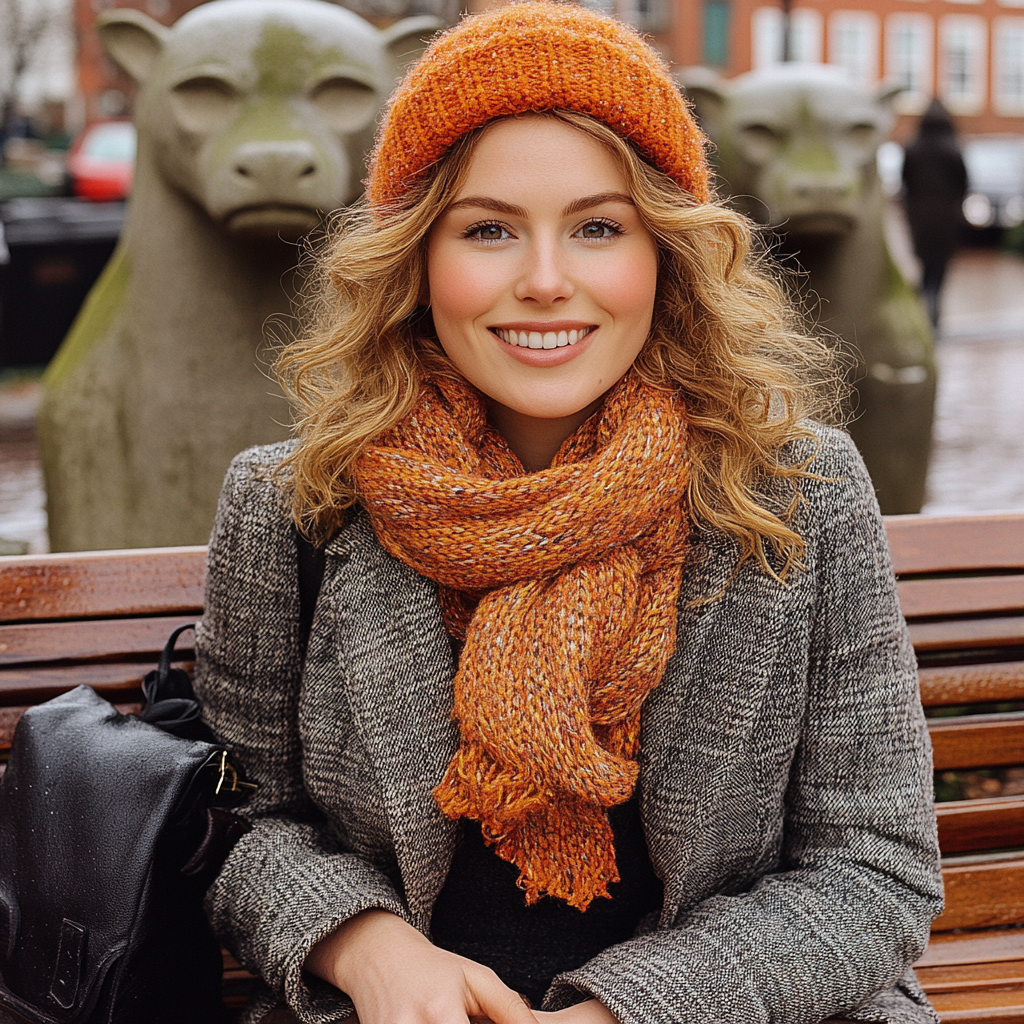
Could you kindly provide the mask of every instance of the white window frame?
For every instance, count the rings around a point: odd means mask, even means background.
[[[782,63],[783,47],[783,15],[779,6],[762,6],[754,10],[751,17],[751,43],[752,67],[756,70]],[[823,21],[820,12],[811,8],[797,8],[792,10],[790,34],[791,56],[794,61],[820,63],[822,59]]]
[[[668,31],[671,25],[671,4],[666,0],[615,0],[612,13],[621,20],[642,32],[659,34]]]
[[[887,16],[885,23],[885,79],[904,85],[904,91],[897,96],[894,105],[898,113],[919,114],[925,109],[934,91],[934,71],[933,64],[934,42],[934,21],[928,14],[901,12]],[[904,42],[909,38],[915,40],[908,49]]]
[[[752,69],[758,70],[780,63],[782,55],[782,11],[776,6],[760,6],[753,11],[751,17],[751,53]]]
[[[878,15],[868,11],[838,10],[829,16],[828,63],[846,68],[857,82],[865,88],[873,88],[878,81],[879,39],[880,32]],[[847,40],[856,38],[860,40],[855,51],[849,48]]]
[[[997,17],[992,23],[992,100],[995,113],[1005,116],[1024,116],[1024,17]],[[1012,80],[1012,88],[1006,87]]]
[[[970,115],[981,113],[985,109],[988,73],[988,24],[981,15],[945,15],[939,22],[939,38],[938,95],[953,114]],[[952,75],[964,78],[963,86],[953,80]]]
[[[817,10],[810,8],[797,8],[792,12],[791,37],[792,58],[797,61],[812,63],[819,63],[823,62],[824,25],[821,13]]]

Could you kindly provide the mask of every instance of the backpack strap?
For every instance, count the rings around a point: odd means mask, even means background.
[[[316,546],[311,542],[293,525],[292,529],[295,540],[297,553],[299,598],[300,650],[304,659],[312,626],[315,609],[324,576],[326,559],[324,548]]]

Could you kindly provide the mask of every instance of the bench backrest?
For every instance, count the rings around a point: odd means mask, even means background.
[[[1002,766],[1024,766],[1024,713],[1012,703],[1024,701],[1024,514],[951,517],[901,516],[885,520],[902,603],[920,665],[922,699],[931,716],[929,721],[937,772],[998,769]],[[197,547],[0,558],[0,755],[6,750],[22,709],[86,682],[117,704],[130,706],[139,700],[142,675],[152,667],[170,631],[201,614],[205,548]],[[1024,846],[1024,793],[941,803],[937,813],[947,892],[947,909],[935,924],[936,931],[1024,923],[1024,853],[1005,848]],[[179,650],[190,659],[187,633]]]
[[[1024,515],[998,514],[955,517],[904,516],[887,518],[886,527],[897,575],[901,603],[919,661],[922,701],[928,710],[936,773],[965,772],[996,775],[990,769],[1024,765],[1024,695]],[[1015,793],[988,798],[949,801],[936,805],[943,860],[947,908],[934,925],[935,932],[1024,923],[1024,785]]]

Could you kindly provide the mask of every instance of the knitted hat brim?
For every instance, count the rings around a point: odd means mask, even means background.
[[[566,3],[529,0],[468,18],[435,40],[406,76],[392,98],[371,159],[367,193],[375,208],[394,203],[436,163],[460,137],[498,118],[559,109],[581,112],[609,126],[699,203],[711,201],[705,139],[661,59],[633,30],[601,14]]]

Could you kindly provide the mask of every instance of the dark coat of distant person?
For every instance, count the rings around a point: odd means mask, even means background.
[[[934,323],[937,319],[937,297],[946,265],[959,246],[962,226],[962,205],[967,186],[967,172],[959,147],[953,122],[941,102],[934,99],[922,117],[917,135],[906,148],[903,169],[906,211],[915,251],[923,266],[923,289]]]

